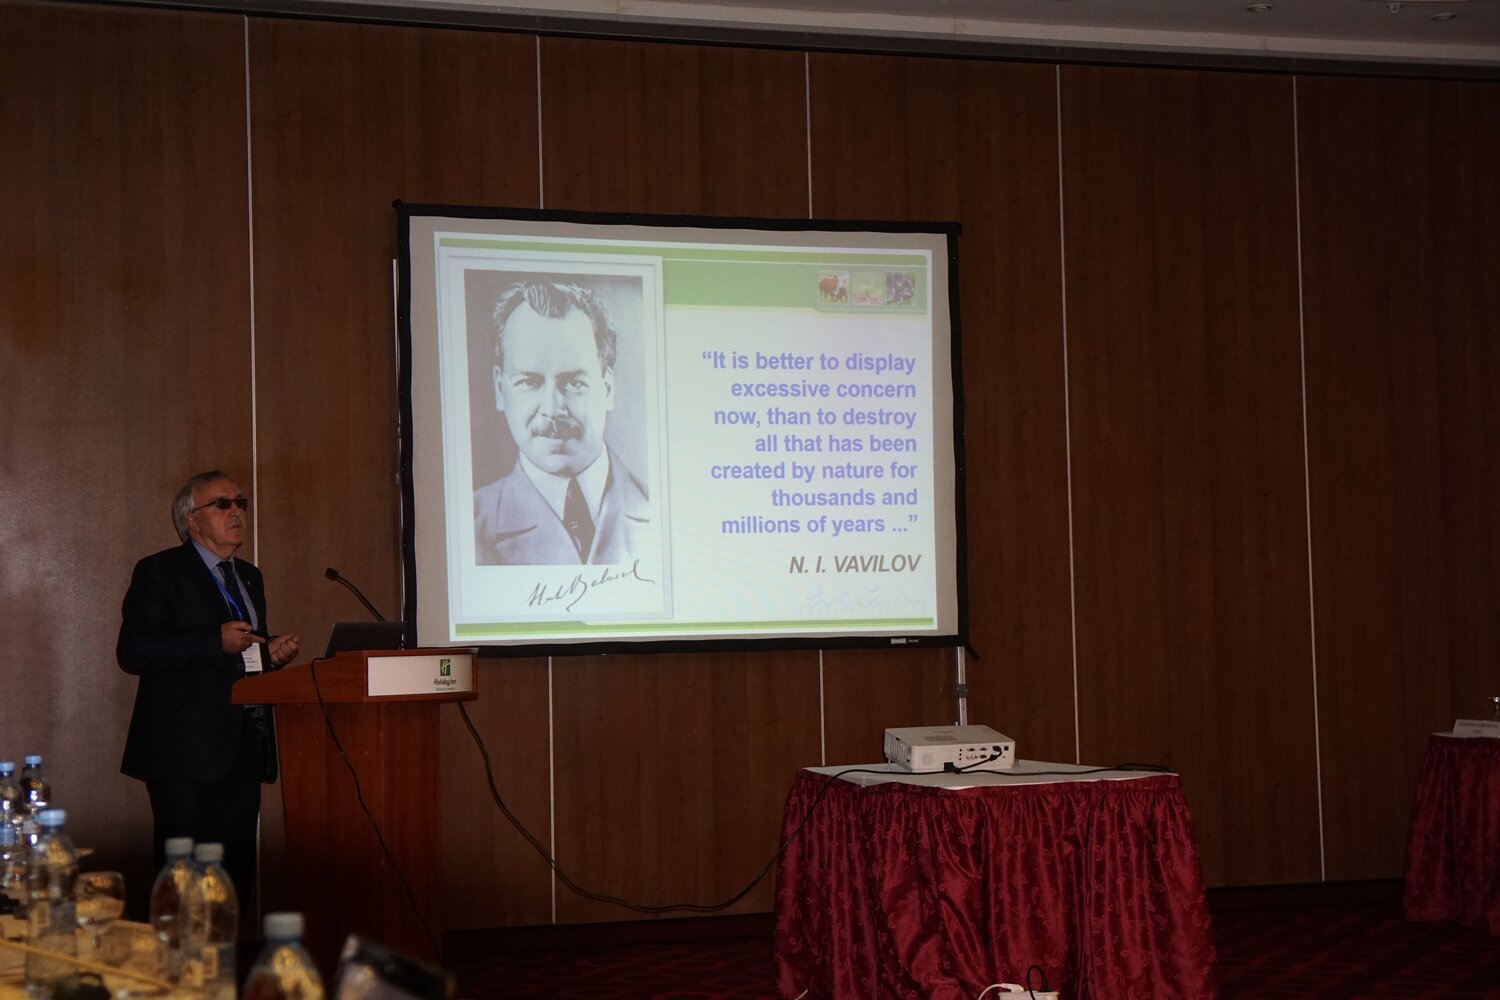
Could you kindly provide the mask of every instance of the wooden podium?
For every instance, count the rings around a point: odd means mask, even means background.
[[[234,686],[234,703],[273,705],[277,732],[287,845],[286,900],[268,895],[266,910],[295,909],[306,915],[305,943],[332,990],[339,950],[350,932],[437,963],[442,935],[439,709],[443,703],[477,699],[477,651],[471,648],[350,652],[245,678]]]

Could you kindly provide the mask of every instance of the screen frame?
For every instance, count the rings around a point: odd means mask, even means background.
[[[411,224],[414,219],[505,220],[612,227],[703,228],[729,231],[918,233],[935,234],[945,238],[949,319],[954,535],[954,579],[957,623],[952,632],[925,636],[878,634],[626,639],[524,642],[501,644],[462,643],[486,658],[515,658],[633,653],[954,647],[969,647],[969,622],[965,460],[958,247],[961,225],[951,221],[808,219],[594,212],[402,202],[393,202],[397,221],[396,308],[399,473],[401,508],[402,603],[408,648],[416,648],[419,603],[415,519],[412,308],[412,261]]]

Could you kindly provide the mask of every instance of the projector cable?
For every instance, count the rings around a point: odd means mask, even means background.
[[[888,775],[890,771],[861,767],[848,768],[829,776],[802,817],[765,864],[744,887],[728,899],[713,904],[683,903],[659,904],[642,904],[615,895],[593,891],[577,883],[505,802],[496,785],[490,754],[482,738],[469,715],[463,702],[458,702],[457,707],[483,759],[489,791],[493,800],[507,819],[569,890],[584,898],[614,905],[640,913],[655,914],[674,912],[711,913],[725,910],[741,900],[761,882],[795,839],[821,803],[833,781],[846,774],[865,773]]]
[[[1163,774],[1176,774],[1175,769],[1164,765],[1132,762],[1126,762],[1115,765],[1095,767],[1078,770],[1058,770],[1013,772],[1006,770],[994,770],[981,772],[1003,778],[1026,778],[1040,776],[1051,776],[1070,777],[1117,771],[1138,771]],[[972,773],[1001,758],[1001,754],[993,754],[989,758],[961,767],[951,762],[944,763],[944,773],[961,774]]]
[[[492,799],[508,821],[569,890],[582,898],[610,904],[644,914],[658,914],[674,912],[715,913],[729,908],[749,894],[765,877],[799,835],[821,804],[834,781],[848,774],[872,774],[889,777],[892,772],[887,768],[850,767],[828,775],[808,808],[763,866],[742,889],[727,899],[712,904],[689,903],[643,904],[615,895],[591,890],[574,880],[536,835],[531,832],[505,801],[498,789],[488,748],[468,712],[465,703],[459,701],[456,706],[483,760],[487,785]],[[1161,773],[1176,773],[1160,765],[1124,763],[1113,767],[1100,767],[1077,771],[1035,771],[1013,776],[1074,776],[1112,771],[1139,770]],[[963,773],[990,761],[986,760],[960,770],[950,763],[945,769],[951,773]],[[983,772],[1003,777],[1012,776],[1002,772]]]

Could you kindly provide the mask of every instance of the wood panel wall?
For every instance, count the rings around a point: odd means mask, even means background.
[[[1317,825],[1285,823],[1286,815],[1315,815],[1318,801],[1309,614],[1297,292],[1297,203],[1292,79],[1285,77],[1067,67],[1061,77],[1068,346],[1080,729],[1085,760],[1162,760],[1180,768],[1199,825],[1216,833],[1199,841],[1207,870],[1230,882],[1255,881],[1273,869],[1292,882],[1319,878]],[[1266,725],[1270,707],[1279,706],[1276,725]]]
[[[814,215],[835,218],[957,219],[962,222],[960,280],[970,601],[974,657],[967,657],[971,721],[991,725],[1022,741],[1023,754],[1036,759],[1075,759],[1070,662],[1065,424],[1054,67],[981,62],[819,54],[810,57],[808,86],[812,111],[810,150]],[[830,744],[838,761],[870,759],[870,734],[903,717],[901,704],[923,705],[926,718],[941,717],[954,669],[949,655],[839,653],[827,657]]]
[[[1308,444],[1319,713],[1329,878],[1371,878],[1400,861],[1413,774],[1428,732],[1489,710],[1488,697],[1500,692],[1500,619],[1495,598],[1500,589],[1500,336],[1500,282],[1500,193],[1484,165],[1500,154],[1500,85],[1312,79],[1299,81],[1303,166],[1303,246],[1306,296]]]
[[[553,661],[554,846],[559,860],[584,887],[651,906],[684,902],[713,903],[731,898],[749,883],[778,837],[780,804],[796,768],[819,755],[817,653],[792,652],[757,655],[633,655],[558,658]],[[546,207],[673,213],[802,216],[806,214],[802,57],[793,53],[543,38],[539,44],[542,188]],[[618,919],[633,912],[564,892],[557,895],[555,912],[561,921]],[[764,883],[731,912],[770,910],[770,883]]]
[[[224,466],[255,494],[254,557],[267,572],[272,621],[320,647],[329,624],[362,612],[322,571],[334,565],[390,612],[400,603],[393,316],[394,200],[668,213],[956,220],[963,224],[961,289],[972,654],[965,656],[972,719],[1007,731],[1030,758],[1161,762],[1181,769],[1211,885],[1399,876],[1409,797],[1426,734],[1483,708],[1500,650],[1499,345],[1500,197],[1489,173],[1500,152],[1500,88],[1493,84],[1069,66],[663,44],[0,0],[0,536],[0,653],[8,698],[0,756],[40,750],[82,841],[141,888],[149,878],[149,812],[141,786],[116,774],[133,685],[112,663],[119,602],[135,558],[173,543],[166,503],[180,481],[203,467]],[[844,651],[577,657],[486,662],[470,713],[506,805],[582,886],[645,904],[719,901],[739,891],[773,853],[785,789],[799,765],[874,760],[884,727],[953,721],[953,651]],[[455,928],[628,919],[640,914],[564,888],[491,800],[481,749],[456,709],[443,722],[444,766],[431,795],[445,816],[448,918]],[[265,901],[276,905],[279,814],[267,795]],[[769,879],[730,912],[769,910]]]
[[[537,188],[534,158],[515,152],[536,147],[534,43],[522,36],[250,19],[242,21],[251,85],[248,112],[252,157],[247,165],[255,203],[254,264],[258,405],[257,468],[260,473],[262,564],[283,607],[297,607],[310,651],[320,651],[330,622],[366,617],[355,597],[322,576],[329,565],[357,584],[389,618],[400,615],[400,531],[394,318],[394,199],[485,204],[534,204]],[[495,752],[513,761],[524,748],[544,745],[545,703],[505,693],[508,725],[495,727]],[[505,880],[530,886],[529,897],[546,893],[546,873],[517,867]],[[545,802],[545,771],[531,774],[521,803]],[[278,827],[266,822],[267,882],[275,878]],[[477,799],[483,775],[465,754],[462,766]],[[489,845],[463,838],[460,858]],[[431,777],[436,808],[447,772]],[[458,880],[456,891],[472,891],[472,880]]]
[[[129,870],[137,896],[151,866],[151,821],[143,786],[117,774],[136,682],[113,665],[120,605],[135,559],[177,542],[168,507],[178,487],[196,471],[229,469],[249,490],[254,450],[245,145],[241,26],[235,19],[203,16],[146,17],[123,10],[0,4],[0,391],[0,635],[4,639],[0,755],[15,760],[39,752],[75,840],[96,849],[97,866]]]

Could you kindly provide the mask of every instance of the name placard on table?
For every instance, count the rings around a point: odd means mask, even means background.
[[[415,655],[391,656],[370,655],[367,659],[367,692],[370,697],[460,693],[474,691],[473,656],[469,651]]]
[[[1457,737],[1476,738],[1500,738],[1500,720],[1487,720],[1457,719],[1450,735]]]

